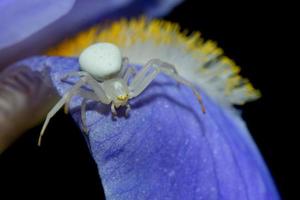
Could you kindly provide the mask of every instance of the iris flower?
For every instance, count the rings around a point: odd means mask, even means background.
[[[20,59],[33,55],[39,54],[67,36],[75,33],[84,28],[99,22],[104,19],[121,16],[131,16],[143,13],[150,17],[162,16],[183,0],[146,0],[142,1],[136,0],[111,0],[107,1],[103,0],[66,0],[62,1],[50,0],[0,0],[0,73],[11,63],[15,62]],[[55,90],[50,90],[52,83],[47,81],[41,84],[36,80],[37,73],[32,74],[27,70],[23,70],[15,72],[10,70],[5,73],[0,74],[0,153],[26,130],[41,122],[41,118],[58,97]],[[35,115],[41,117],[34,117],[25,123],[20,123],[15,127],[13,121],[21,122],[28,113],[32,113],[33,108],[36,110],[41,110],[40,114]],[[34,95],[35,102],[32,100],[34,93],[28,93],[28,91],[40,91]],[[41,94],[50,94],[45,97]],[[27,106],[31,102],[33,106]],[[31,84],[32,81],[37,84]],[[22,81],[18,81],[21,77]]]
[[[46,85],[52,85],[61,96],[73,85],[60,81],[67,72],[79,70],[78,55],[83,49],[96,42],[112,42],[120,47],[124,56],[128,56],[132,64],[141,66],[151,58],[159,58],[175,65],[180,74],[197,85],[202,95],[207,112],[203,115],[197,100],[190,89],[183,86],[178,86],[175,81],[161,74],[143,93],[130,102],[132,109],[128,118],[119,115],[114,121],[108,108],[92,101],[88,102],[87,119],[88,132],[87,141],[92,155],[97,165],[107,199],[125,200],[130,199],[208,199],[249,200],[280,199],[268,170],[243,121],[232,105],[241,104],[259,97],[259,92],[252,87],[249,81],[239,76],[239,68],[228,58],[224,56],[222,50],[210,41],[204,41],[197,32],[189,36],[180,32],[179,25],[159,20],[148,20],[144,18],[128,20],[122,20],[104,26],[100,25],[93,27],[62,43],[46,52],[47,56],[36,56],[18,62],[3,72],[9,74],[24,69],[24,77],[32,76],[25,80],[35,80],[34,75],[45,78]],[[80,129],[82,127],[79,108],[82,98],[75,96],[72,101],[70,107],[71,114]],[[5,84],[11,88],[19,88],[21,85]]]

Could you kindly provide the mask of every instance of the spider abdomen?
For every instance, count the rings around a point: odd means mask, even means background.
[[[80,54],[79,59],[80,67],[82,71],[86,71],[94,77],[100,80],[104,79],[118,73],[121,69],[122,62],[122,58],[121,53],[118,47],[113,44],[109,43],[97,43],[92,45],[87,48]]]

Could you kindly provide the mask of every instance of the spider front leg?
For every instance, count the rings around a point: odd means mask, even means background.
[[[87,73],[83,71],[73,71],[71,72],[70,72],[64,75],[61,79],[62,81],[66,81],[67,79],[73,77],[77,77],[77,75],[80,79],[81,78],[87,75]],[[64,108],[64,113],[67,114],[68,112],[69,104],[71,100],[72,96],[74,96],[74,94],[78,91],[74,91],[76,92],[72,92],[74,93],[70,95],[69,94],[66,100],[66,102]]]
[[[117,112],[115,107],[113,103],[111,105],[111,111],[113,115],[113,116],[117,116]]]
[[[73,71],[68,73],[67,73],[60,79],[63,81],[64,81],[69,78],[78,76],[79,77],[85,76],[89,73],[82,71]]]
[[[81,107],[80,111],[81,113],[82,129],[84,133],[88,133],[88,130],[86,122],[86,110],[87,102],[88,100],[99,101],[99,100],[98,96],[94,93],[90,91],[85,90],[81,88],[72,94],[73,96],[77,95],[83,97],[82,104],[81,102]],[[69,96],[66,101],[65,106],[65,107],[69,105],[70,101],[72,96],[69,93]]]
[[[95,86],[95,82],[92,86],[92,89],[93,87],[95,93],[80,88],[84,85],[88,82],[88,83],[92,82],[90,77],[89,77],[84,74],[85,76],[83,77],[68,91],[48,113],[39,136],[38,144],[40,147],[41,143],[42,137],[47,126],[50,120],[60,109],[63,105],[68,106],[72,97],[75,95],[79,95],[85,98],[90,99],[97,101],[99,101],[102,103],[106,103],[110,102],[107,97],[106,97],[104,92],[101,88]],[[86,120],[85,116],[82,116],[83,126],[83,130],[85,130],[86,124]],[[85,105],[83,105],[83,107],[81,111],[85,113]]]
[[[44,123],[41,131],[39,137],[38,142],[38,146],[42,145],[41,144],[42,137],[44,134],[46,128],[50,120],[60,109],[68,100],[70,98],[69,96],[73,94],[76,91],[84,84],[85,84],[85,80],[83,79],[82,79],[78,82],[58,101],[55,106],[51,109],[47,115],[46,119]]]
[[[173,66],[167,63],[163,62],[158,59],[153,59],[148,62],[135,77],[129,85],[130,95],[131,98],[138,96],[141,92],[143,92],[148,85],[153,81],[160,72],[162,72],[174,79],[178,82],[187,86],[190,87],[197,98],[201,106],[203,114],[204,113],[206,112],[201,96],[193,84],[186,80],[184,78],[177,74],[177,72]]]
[[[127,103],[126,105],[125,116],[128,117],[131,110],[131,106]]]
[[[97,101],[99,101],[104,104],[108,104],[112,101],[106,96],[105,92],[99,83],[89,74],[85,72],[79,71],[81,72],[72,72],[66,75],[67,78],[72,76],[76,76],[77,75],[82,76],[82,80],[83,78],[88,85],[89,83],[89,85],[94,92],[98,98]],[[76,92],[74,94],[69,96],[64,108],[65,113],[68,113],[69,103],[71,99],[71,98]],[[80,91],[87,93],[89,91],[81,89],[83,90]]]
[[[117,114],[118,114],[115,106],[112,102],[111,107],[111,111],[113,115],[113,117],[117,116]],[[126,104],[125,116],[128,117],[131,110],[131,106],[128,104]]]

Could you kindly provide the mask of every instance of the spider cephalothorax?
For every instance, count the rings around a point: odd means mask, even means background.
[[[65,104],[65,112],[67,112],[70,100],[75,95],[79,95],[83,97],[81,109],[81,114],[83,127],[83,131],[87,132],[85,111],[86,113],[86,101],[89,99],[94,100],[103,104],[110,105],[113,116],[117,114],[116,108],[122,106],[126,106],[125,114],[128,115],[130,108],[128,101],[142,93],[145,89],[155,78],[160,72],[162,72],[179,82],[191,88],[201,104],[203,113],[205,110],[200,95],[194,86],[188,81],[178,75],[174,66],[158,59],[152,59],[149,61],[136,73],[134,68],[129,65],[128,58],[122,58],[121,53],[118,47],[110,43],[98,43],[92,45],[83,51],[79,57],[80,69],[81,71],[72,72],[63,77],[63,80],[70,78],[68,77],[78,76],[80,79],[58,102],[50,111],[48,114],[41,131],[38,144],[40,145],[42,136],[49,122],[49,121],[60,108]],[[81,87],[88,84],[92,90],[92,92]],[[130,83],[129,81],[129,77],[132,77]]]

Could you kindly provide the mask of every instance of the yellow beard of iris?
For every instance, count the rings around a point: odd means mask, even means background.
[[[45,54],[53,56],[77,56],[87,47],[96,42],[108,42],[113,43],[120,47],[123,56],[128,57],[132,63],[142,65],[149,60],[153,58],[158,58],[174,65],[179,73],[188,80],[200,85],[203,90],[213,98],[223,104],[230,105],[232,104],[241,105],[249,101],[255,100],[260,97],[260,92],[254,88],[248,80],[239,75],[240,68],[230,59],[223,55],[223,50],[217,47],[216,43],[210,40],[204,41],[200,36],[200,32],[194,32],[188,35],[187,31],[181,32],[178,24],[156,19],[149,21],[144,17],[139,17],[141,18],[128,20],[124,19],[109,24],[100,24],[80,33],[72,38],[67,39],[55,47],[48,50]],[[122,95],[119,100],[126,99]]]

